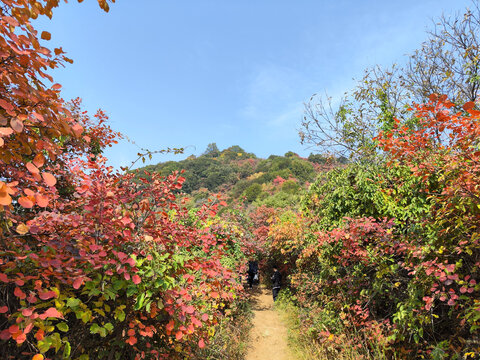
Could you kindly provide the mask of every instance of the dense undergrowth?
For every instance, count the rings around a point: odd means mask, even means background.
[[[459,111],[443,96],[431,96],[431,102],[415,107],[416,129],[398,125],[378,135],[378,144],[389,156],[381,166],[353,164],[320,177],[304,198],[302,211],[295,217],[276,218],[269,225],[269,255],[288,265],[291,299],[298,309],[303,334],[332,354],[344,353],[345,345],[366,356],[406,359],[462,359],[479,353],[480,341],[478,334],[480,315],[479,286],[480,266],[480,201],[478,195],[480,187],[479,113],[470,102]]]

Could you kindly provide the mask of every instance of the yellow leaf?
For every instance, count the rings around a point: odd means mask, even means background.
[[[29,227],[26,225],[22,223],[21,223],[17,226],[16,231],[17,233],[21,235],[24,235],[29,232]]]

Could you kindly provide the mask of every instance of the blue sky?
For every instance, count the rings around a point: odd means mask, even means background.
[[[462,0],[404,0],[400,1],[370,0],[301,0],[297,1],[271,0],[117,0],[107,15],[91,0],[78,4],[72,0],[57,9],[52,20],[40,20],[36,26],[53,34],[49,46],[62,46],[75,63],[53,72],[55,80],[63,85],[62,95],[66,99],[81,96],[85,109],[92,113],[100,107],[107,112],[113,128],[122,132],[142,147],[154,150],[170,147],[187,147],[184,155],[161,155],[154,157],[152,163],[202,154],[208,143],[216,142],[220,150],[235,144],[262,157],[294,151],[306,157],[312,150],[300,145],[297,133],[303,112],[303,105],[313,93],[327,92],[336,99],[352,88],[366,67],[378,64],[387,66],[395,62],[400,62],[426,38],[425,32],[439,15],[462,12],[471,2]],[[113,166],[127,165],[136,157],[137,147],[124,141],[106,152]]]

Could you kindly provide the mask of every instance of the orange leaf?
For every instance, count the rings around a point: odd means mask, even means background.
[[[26,339],[26,333],[25,335],[22,331],[22,333],[16,334],[12,336],[15,340],[16,340],[17,344],[22,344]]]
[[[47,196],[40,194],[36,194],[35,197],[36,202],[38,206],[43,207],[47,207],[49,203],[49,199]]]
[[[12,200],[9,194],[9,190],[7,185],[5,183],[1,182],[0,183],[0,205],[6,206],[10,205]]]
[[[55,177],[51,173],[45,172],[42,174],[43,179],[48,186],[53,186],[55,185],[57,181]]]
[[[38,341],[43,340],[44,336],[44,331],[43,329],[39,329],[35,335],[35,337]]]
[[[18,202],[22,207],[27,208],[32,208],[34,206],[34,202],[28,197],[20,197],[18,200]]]
[[[32,163],[30,162],[26,164],[26,168],[30,171],[30,173],[34,174],[38,174],[39,173],[39,169]]]
[[[183,332],[181,331],[177,331],[176,335],[175,336],[175,337],[177,341],[182,339],[183,337]]]
[[[33,160],[33,164],[39,168],[43,166],[45,162],[45,158],[42,153],[38,153]]]
[[[42,31],[41,36],[41,37],[43,40],[47,40],[47,41],[51,39],[51,35],[50,33],[46,31]]]
[[[13,129],[10,127],[0,127],[0,136],[8,136],[12,134],[13,133]]]
[[[463,109],[466,111],[473,109],[475,107],[475,103],[473,102],[468,102],[463,105]]]
[[[44,360],[44,356],[41,354],[37,354],[33,356],[32,360]]]
[[[16,231],[17,233],[21,235],[25,235],[29,231],[29,227],[22,223],[21,223],[17,226]]]
[[[72,129],[76,137],[80,137],[83,132],[84,128],[83,130],[83,127],[79,124],[78,123],[74,125],[73,124]]]
[[[31,114],[39,120],[43,122],[45,121],[44,117],[42,115],[35,112],[34,112]]]

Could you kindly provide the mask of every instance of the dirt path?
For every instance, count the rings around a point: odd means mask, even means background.
[[[278,313],[273,308],[273,301],[271,291],[264,288],[256,288],[253,291],[253,301],[252,306],[254,314],[253,325],[249,350],[245,360],[294,360],[289,351],[287,344],[287,329],[282,322]]]

